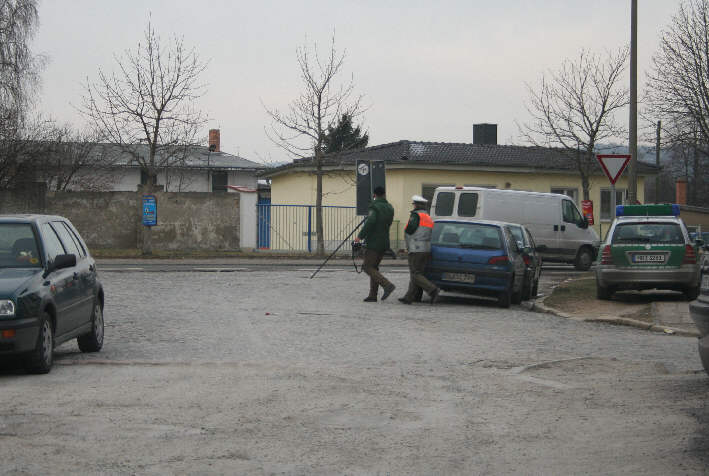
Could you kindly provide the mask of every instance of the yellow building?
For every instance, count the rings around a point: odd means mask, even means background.
[[[324,163],[323,192],[323,205],[356,206],[355,165],[357,160],[384,161],[386,169],[386,197],[395,209],[395,226],[392,230],[392,238],[401,237],[411,209],[411,195],[422,195],[430,200],[436,186],[474,186],[542,192],[562,193],[571,197],[581,209],[582,192],[581,179],[575,161],[562,155],[559,150],[535,147],[483,144],[441,143],[401,141],[394,143],[380,145],[327,157]],[[265,172],[262,176],[271,179],[271,204],[316,204],[316,176],[312,159],[298,159],[291,163]],[[590,184],[590,199],[593,203],[594,226],[602,238],[611,220],[611,196],[609,180],[598,165],[594,164]],[[638,166],[638,198],[641,203],[644,199],[644,181],[649,176],[654,176],[658,170],[657,166],[640,162]],[[624,174],[616,184],[617,203],[621,204],[626,195],[627,179]]]

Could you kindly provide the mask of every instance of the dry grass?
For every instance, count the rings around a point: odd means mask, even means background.
[[[596,299],[595,276],[587,274],[581,277],[570,279],[561,283],[554,289],[549,297],[545,299],[544,304],[566,314],[578,317],[598,317],[617,316],[629,318],[651,323],[653,319],[651,312],[652,297],[633,292],[616,294],[612,300],[606,301]]]

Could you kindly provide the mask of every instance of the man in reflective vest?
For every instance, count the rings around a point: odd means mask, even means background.
[[[405,237],[408,253],[408,261],[410,273],[410,281],[407,293],[399,301],[406,304],[410,304],[419,297],[422,289],[429,293],[431,305],[437,301],[440,290],[424,276],[424,269],[431,259],[431,241],[433,226],[433,221],[426,211],[427,200],[421,196],[415,194],[412,198],[414,208],[411,212],[410,218],[405,229]]]

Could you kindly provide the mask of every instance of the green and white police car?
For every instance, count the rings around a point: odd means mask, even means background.
[[[595,268],[597,295],[598,299],[610,299],[617,290],[667,289],[682,291],[689,300],[696,299],[699,293],[700,281],[700,266],[698,262],[698,253],[702,244],[701,240],[691,241],[685,224],[680,217],[680,205],[659,204],[655,205],[620,205],[616,207],[616,218],[612,224],[600,249]]]

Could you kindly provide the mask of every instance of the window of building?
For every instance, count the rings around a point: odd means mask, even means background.
[[[227,172],[212,172],[212,192],[226,192],[228,183],[228,176]]]
[[[615,211],[611,209],[611,189],[601,189],[601,209],[600,214],[601,220],[606,221],[611,221],[615,216]],[[623,204],[625,199],[627,195],[627,189],[616,189],[616,205]]]
[[[146,185],[148,182],[148,174],[143,170],[141,170],[140,175],[140,181],[141,185]],[[153,175],[153,185],[157,185],[157,177]]]
[[[551,193],[553,193],[565,195],[572,199],[576,203],[578,204],[578,189],[574,188],[558,187],[551,187]]]

